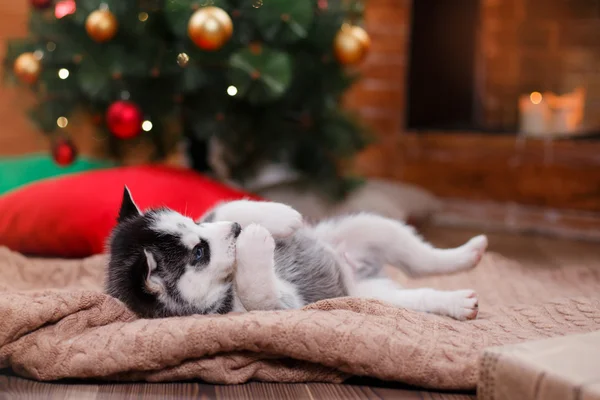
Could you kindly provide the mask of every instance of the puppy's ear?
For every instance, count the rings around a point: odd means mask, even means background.
[[[155,259],[151,252],[145,249],[144,248],[144,253],[146,258],[147,268],[147,272],[145,282],[145,289],[150,293],[159,294],[164,291],[164,287],[162,281],[159,277],[153,275],[153,272],[157,269],[157,264]]]
[[[120,223],[129,218],[142,215],[140,211],[134,202],[129,189],[125,185],[124,189],[121,206],[118,217],[117,221]]]

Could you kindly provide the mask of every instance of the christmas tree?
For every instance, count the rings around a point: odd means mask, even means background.
[[[192,144],[191,157],[200,169],[206,156],[202,149],[209,143],[217,143],[222,150],[221,158],[232,178],[242,184],[267,164],[283,164],[336,197],[345,193],[358,181],[344,172],[347,161],[366,145],[364,128],[340,106],[341,97],[357,77],[351,68],[364,57],[369,45],[369,38],[361,27],[362,3],[356,0],[32,0],[28,38],[11,40],[8,44],[5,71],[19,83],[30,86],[39,100],[31,113],[32,118],[53,142],[54,158],[60,164],[71,163],[77,153],[68,136],[78,134],[67,128],[72,113],[82,111],[91,115],[106,139],[108,154],[118,159],[124,147],[140,141],[152,141],[156,159],[162,159],[185,136]]]

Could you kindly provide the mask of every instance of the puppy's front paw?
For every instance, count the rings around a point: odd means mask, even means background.
[[[275,244],[273,237],[265,227],[255,224],[251,224],[242,230],[237,240],[236,249],[236,258],[239,260],[252,260],[254,264],[262,262],[262,260],[269,261],[273,259]]]
[[[265,203],[263,211],[264,214],[261,219],[261,225],[265,227],[273,236],[281,238],[290,236],[303,226],[303,219],[301,214],[290,206],[278,203]]]
[[[447,310],[446,308],[447,315],[455,319],[463,321],[466,320],[472,320],[476,318],[479,310],[477,293],[472,290],[460,290],[446,293],[448,297],[446,302]]]

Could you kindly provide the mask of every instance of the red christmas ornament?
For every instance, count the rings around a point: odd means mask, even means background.
[[[72,164],[75,160],[77,156],[77,151],[75,147],[70,140],[66,139],[58,139],[55,143],[52,149],[52,155],[54,160],[58,165],[63,166],[68,166]]]
[[[46,8],[50,6],[52,2],[52,0],[30,0],[30,2],[31,6],[37,9],[42,9]]]
[[[109,129],[115,136],[121,139],[130,139],[136,136],[140,133],[142,121],[142,111],[135,103],[128,101],[117,101],[110,105],[106,114],[106,122]]]

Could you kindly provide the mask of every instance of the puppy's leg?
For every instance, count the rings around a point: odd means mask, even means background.
[[[242,231],[237,241],[236,250],[237,267],[235,281],[237,294],[246,311],[263,310],[276,310],[294,308],[298,308],[302,306],[300,299],[292,286],[277,277],[274,270],[274,257],[275,243],[273,237],[264,227],[252,223]]]
[[[217,206],[203,216],[199,221],[200,223],[207,222],[226,221],[237,222],[244,228],[252,224],[258,224],[264,226],[274,237],[286,237],[292,234],[303,225],[302,215],[291,207],[280,203],[243,200],[224,203]]]
[[[409,309],[415,311],[426,312],[451,317],[458,320],[465,320],[476,319],[478,312],[478,301],[476,293],[472,290],[444,291],[426,288],[420,289],[399,289],[392,281],[385,279],[371,279],[358,283],[352,295],[358,297],[376,299],[387,302],[396,306]]]
[[[317,226],[315,230],[323,240],[336,246],[344,243],[344,248],[349,249],[347,254],[343,254],[346,258],[354,261],[359,269],[368,264],[370,269],[374,263],[380,265],[385,263],[400,267],[405,267],[408,272],[414,275],[420,275],[455,272],[475,267],[480,260],[487,246],[487,238],[483,235],[475,237],[462,246],[452,249],[439,249],[435,248],[421,239],[412,228],[398,221],[385,218],[380,216],[367,214],[357,215],[323,223]]]

